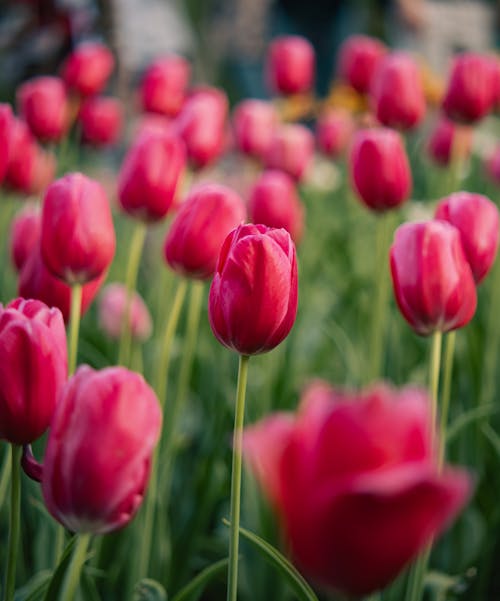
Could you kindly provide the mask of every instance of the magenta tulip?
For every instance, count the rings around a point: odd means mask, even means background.
[[[296,182],[304,179],[312,162],[314,154],[314,137],[311,131],[305,126],[298,124],[283,124],[276,129],[273,136],[271,144],[265,158],[265,164],[266,168],[282,170],[292,177]]]
[[[170,117],[175,117],[180,111],[184,102],[191,73],[190,62],[179,56],[171,55],[158,58],[148,66],[142,80],[140,90],[141,105],[144,111],[161,114]]]
[[[70,90],[80,96],[90,96],[98,94],[104,89],[114,67],[114,59],[110,50],[104,45],[100,43],[89,42],[80,45],[74,50],[65,62],[62,68],[62,77]]]
[[[278,124],[278,115],[274,106],[270,103],[265,101],[252,99],[247,99],[239,103],[236,107],[233,114],[233,127],[235,140],[237,148],[244,154],[263,160],[271,145],[274,132]]]
[[[122,131],[124,111],[122,104],[118,99],[107,97],[92,97],[84,101],[81,106],[78,116],[78,120],[81,130],[82,140],[87,143],[97,147],[112,145],[116,143]]]
[[[10,247],[10,253],[13,264],[17,271],[21,270],[23,266],[38,244],[40,239],[41,227],[41,213],[38,205],[32,204],[28,204],[16,214],[11,224]],[[25,298],[37,298],[29,295]],[[19,296],[25,296],[23,293]]]
[[[487,158],[485,162],[485,168],[487,173],[492,180],[495,184],[500,184],[500,146],[497,146],[493,151]]]
[[[387,52],[387,48],[379,40],[363,35],[352,35],[342,45],[339,52],[339,75],[344,80],[359,93],[366,94],[370,91],[373,76],[379,64]]]
[[[441,166],[448,166],[452,160],[461,159],[465,159],[470,155],[472,143],[472,130],[458,125],[446,118],[441,118],[437,123],[431,133],[427,143],[427,152],[430,158],[436,163]],[[459,146],[457,146],[456,136],[459,136]],[[452,157],[453,152],[456,156]]]
[[[6,173],[9,161],[12,138],[13,120],[13,116],[11,108],[9,104],[0,103],[0,185],[2,182]]]
[[[307,92],[313,87],[315,72],[315,55],[313,45],[304,37],[288,35],[290,36],[281,36],[273,40],[270,46],[267,61],[267,79],[272,91],[284,95]]]
[[[316,140],[319,150],[325,155],[332,158],[337,158],[341,156],[349,145],[355,130],[355,123],[352,115],[348,110],[334,108],[330,108],[320,115],[316,124]]]
[[[117,340],[121,337],[123,322],[127,305],[127,293],[126,288],[123,284],[117,283],[111,283],[104,288],[100,296],[98,307],[98,317],[100,326],[109,338]],[[150,313],[142,297],[135,291],[130,302],[129,318],[130,320],[130,329],[133,339],[143,342],[149,338],[152,331],[152,322]]]

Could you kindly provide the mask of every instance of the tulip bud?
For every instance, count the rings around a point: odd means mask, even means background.
[[[342,154],[348,146],[351,140],[355,130],[355,126],[354,119],[348,110],[331,108],[319,116],[316,126],[316,139],[319,150],[328,157],[337,158]]]
[[[491,154],[486,158],[485,165],[486,171],[489,176],[496,184],[500,184],[500,146],[497,146]]]
[[[74,50],[65,62],[62,68],[62,77],[70,90],[81,96],[92,96],[100,93],[104,88],[114,67],[114,59],[112,53],[104,44],[88,42],[80,45]]]
[[[5,176],[9,162],[13,124],[13,116],[11,108],[9,104],[0,103],[0,184],[1,184]]]
[[[123,108],[122,103],[116,98],[94,97],[88,99],[83,102],[79,112],[78,119],[81,128],[81,132],[83,141],[97,147],[112,145],[116,143],[121,133],[123,122]]]
[[[103,289],[98,307],[98,317],[100,326],[108,337],[116,340],[120,339],[127,306],[127,294],[126,287],[119,283],[113,283],[108,285]],[[129,316],[130,320],[130,331],[134,339],[142,342],[146,340],[150,337],[152,329],[152,323],[149,311],[141,296],[136,292],[134,292],[130,304]]]
[[[298,295],[297,265],[295,247],[288,233],[284,230],[271,229],[263,225],[242,225],[228,235],[221,249],[214,278],[209,293],[209,319],[213,333],[222,344],[244,355],[251,355],[269,351],[280,343],[290,331],[296,318]]]
[[[120,204],[124,211],[137,218],[146,221],[158,221],[165,217],[174,200],[178,185],[182,178],[184,172],[186,160],[185,149],[181,140],[171,132],[145,132],[135,142],[127,153],[118,177],[118,197]]]
[[[270,147],[265,158],[265,164],[266,168],[283,170],[285,172],[297,181],[303,180],[307,174],[308,169],[312,162],[314,154],[314,137],[311,131],[305,126],[298,124],[288,124],[280,126],[275,130]]]
[[[339,75],[344,80],[359,93],[366,94],[370,91],[373,76],[379,64],[387,52],[387,48],[379,40],[362,35],[353,35],[346,39],[339,51]]]
[[[110,207],[104,190],[100,184],[80,173],[73,173],[65,176],[52,183],[46,191],[43,202],[42,215],[41,250],[45,264],[53,274],[71,285],[77,283],[82,284],[100,276],[109,266],[114,256],[116,240]]]
[[[20,271],[30,255],[33,253],[40,240],[41,224],[41,214],[38,205],[32,204],[28,204],[19,211],[14,218],[11,225],[10,251],[12,262],[17,271]],[[27,294],[26,298],[37,298]],[[21,293],[20,296],[26,296]]]
[[[417,334],[425,336],[437,331],[446,332],[465,326],[472,318],[476,308],[476,288],[472,272],[464,252],[458,229],[448,223],[436,220],[423,222],[405,223],[396,230],[394,240],[390,250],[390,262],[394,291],[397,303],[404,317]]]
[[[499,238],[499,212],[495,204],[489,199],[483,195],[466,192],[458,192],[441,200],[436,209],[435,218],[449,222],[459,230],[464,252],[472,271],[476,284],[480,283],[491,269],[497,253]]]
[[[233,115],[233,127],[236,145],[241,152],[248,155],[263,160],[271,145],[274,132],[278,124],[278,115],[274,107],[271,103],[260,100],[248,99],[239,103],[235,109]]]
[[[0,306],[0,437],[14,444],[20,445],[29,444],[41,436],[49,426],[59,395],[67,376],[67,359],[66,338],[62,316],[58,309],[50,308],[36,300],[26,300],[19,298],[12,302],[4,308]]]
[[[294,181],[284,172],[270,170],[263,173],[255,183],[250,193],[249,204],[250,217],[252,222],[274,228],[282,228],[288,231],[291,237],[296,244],[300,241],[303,229],[304,209],[298,196]]]
[[[183,105],[191,73],[190,62],[179,56],[171,55],[156,59],[147,69],[141,82],[140,93],[142,107],[144,111],[161,114],[170,117],[175,117],[180,111]]]
[[[96,371],[87,366],[81,366],[64,387],[50,429],[44,463],[42,482],[42,490],[45,503],[52,516],[71,531],[103,534],[125,526],[132,518],[142,502],[149,477],[153,450],[158,440],[161,426],[161,411],[155,394],[140,375],[117,366]]]
[[[472,130],[463,126],[457,126],[454,122],[442,117],[438,122],[431,133],[427,145],[427,152],[431,159],[441,166],[448,166],[452,158],[452,152],[455,153],[456,157],[462,160],[467,158],[470,154],[472,145]],[[456,137],[459,136],[459,145],[457,148]]]
[[[390,129],[378,128],[369,130],[360,130],[355,134],[350,156],[350,172],[352,184],[362,201],[370,208],[376,211],[384,211],[399,206],[407,200],[411,191],[412,180],[409,162],[400,134]]]
[[[267,78],[272,91],[285,95],[307,92],[313,87],[315,72],[315,57],[313,45],[303,36],[280,36],[271,42],[267,62]]]
[[[409,130],[420,124],[425,115],[426,103],[419,67],[409,54],[402,52],[393,52],[384,57],[375,71],[371,87],[371,99],[375,114],[380,123],[386,126],[405,130]]]
[[[221,247],[228,234],[236,227],[245,221],[246,215],[245,206],[242,199],[231,189],[221,185],[206,183],[194,188],[183,203],[173,221],[166,238],[164,250],[166,260],[172,269],[181,275],[192,278],[201,279],[206,279],[213,276]]]

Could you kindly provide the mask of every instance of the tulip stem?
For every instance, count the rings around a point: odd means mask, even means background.
[[[484,346],[482,375],[481,380],[481,388],[479,398],[479,405],[485,405],[493,401],[496,386],[498,350],[499,346],[500,328],[500,321],[498,318],[498,307],[500,303],[500,261],[497,259],[492,276],[489,301],[489,305],[486,329],[486,340]]]
[[[18,445],[12,445],[11,452],[11,493],[10,516],[7,563],[4,594],[4,601],[12,601],[14,597],[17,555],[18,549],[20,530],[20,465],[22,453],[22,447]]]
[[[125,279],[126,297],[125,310],[123,316],[118,357],[118,365],[128,366],[130,360],[132,336],[130,317],[133,295],[135,291],[140,261],[144,245],[147,229],[146,224],[139,220],[135,227],[130,245],[130,250]]]
[[[60,598],[60,601],[73,601],[79,584],[81,572],[87,556],[87,551],[91,536],[92,535],[88,534],[76,534],[77,540],[64,582]]]
[[[443,383],[441,399],[440,435],[439,464],[440,468],[442,467],[446,450],[446,434],[450,401],[453,364],[456,336],[456,331],[452,331],[447,334],[446,339],[444,354]]]
[[[248,368],[248,363],[249,357],[244,355],[240,355],[239,362],[237,390],[234,426],[233,439],[233,450],[231,484],[230,517],[230,532],[228,578],[227,593],[227,601],[236,601],[237,597],[238,571],[239,535],[240,517],[241,493],[242,451],[243,429],[245,409],[245,398],[247,382]]]
[[[11,471],[11,445],[6,443],[5,448],[5,452],[0,475],[0,511],[4,501],[10,479]]]
[[[70,376],[75,372],[77,361],[77,355],[79,331],[80,326],[81,314],[82,288],[82,284],[74,284],[71,288],[70,326],[69,327],[69,350],[68,375]]]

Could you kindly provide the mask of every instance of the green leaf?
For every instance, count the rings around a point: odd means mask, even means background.
[[[134,590],[133,601],[167,601],[167,595],[165,590],[161,584],[155,580],[146,578],[139,581]]]
[[[77,536],[73,536],[68,543],[64,550],[59,563],[51,578],[49,585],[43,598],[44,601],[53,601],[57,598],[69,563],[77,540]]]
[[[303,577],[297,570],[276,548],[254,533],[241,527],[239,530],[242,536],[252,543],[265,559],[283,575],[295,594],[299,601],[318,601],[317,596]],[[224,519],[223,521],[226,525],[230,525],[228,521]]]
[[[83,569],[81,576],[81,589],[83,593],[84,599],[87,601],[101,601],[101,598],[96,587],[94,579],[88,570]]]
[[[226,558],[208,566],[194,578],[182,589],[176,594],[172,601],[185,601],[195,599],[201,594],[208,583],[220,573],[227,569],[228,559]]]
[[[484,424],[481,429],[483,433],[488,440],[495,451],[498,457],[500,458],[500,437],[493,429],[489,424]]]
[[[447,436],[447,443],[449,443],[467,426],[475,422],[490,416],[500,411],[500,406],[496,403],[489,403],[469,410],[459,415],[452,423],[448,429]]]
[[[26,585],[16,591],[14,599],[16,601],[38,601],[42,599],[49,582],[51,576],[51,572],[47,570],[43,570],[35,575]]]

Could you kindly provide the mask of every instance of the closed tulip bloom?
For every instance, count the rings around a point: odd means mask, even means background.
[[[441,166],[448,166],[452,158],[452,152],[457,153],[455,158],[464,159],[470,156],[472,144],[472,130],[465,129],[464,126],[458,126],[452,121],[445,118],[441,118],[434,127],[429,137],[427,144],[427,152],[430,158],[436,163]],[[460,147],[456,145],[455,138],[458,134],[460,136],[459,141]],[[460,132],[457,131],[460,127]]]
[[[36,300],[25,300],[20,298],[11,302],[4,308],[0,306],[0,437],[14,444],[20,445],[29,444],[41,436],[49,426],[58,398],[67,376],[67,359],[66,338],[62,316],[58,309],[50,308]]]
[[[66,60],[62,68],[62,77],[69,89],[73,92],[80,96],[90,96],[98,94],[104,89],[114,67],[114,59],[110,50],[104,45],[100,43],[88,42],[77,47]]]
[[[399,206],[407,200],[411,191],[412,180],[409,162],[401,137],[396,131],[386,128],[375,128],[377,129],[360,130],[355,135],[350,154],[350,172],[352,184],[364,204],[376,211],[383,211]]]
[[[245,430],[243,449],[245,459],[280,517],[291,556],[305,576],[321,587],[355,597],[367,595],[388,585],[416,555],[454,519],[470,497],[471,479],[465,471],[446,466],[440,471],[431,440],[431,402],[424,391],[407,387],[399,391],[380,384],[368,390],[355,393],[332,389],[324,384],[316,384],[304,396],[297,414],[279,413],[271,416]]]
[[[282,229],[273,229],[260,225],[242,225],[229,234],[222,246],[209,294],[209,319],[213,333],[222,344],[244,355],[251,355],[269,351],[280,343],[289,333],[294,323],[297,310],[298,292],[297,264],[295,247],[288,233]]]
[[[123,284],[117,283],[107,284],[101,293],[98,308],[98,317],[100,326],[109,338],[119,340],[122,333],[123,322],[127,306],[127,293],[126,288]],[[152,320],[148,309],[142,297],[135,291],[131,300],[129,313],[130,321],[130,329],[133,339],[140,341],[145,341],[150,337],[152,329]]]
[[[352,115],[348,110],[334,108],[330,108],[319,116],[316,126],[316,140],[319,150],[328,157],[337,158],[344,153],[351,140],[355,130],[355,123]]]
[[[41,249],[44,262],[52,273],[70,285],[85,283],[100,276],[109,266],[115,254],[115,233],[109,203],[103,188],[99,183],[80,173],[71,173],[52,183],[47,190],[43,199],[42,218]]]
[[[500,146],[497,146],[491,154],[486,158],[485,165],[486,171],[489,176],[496,184],[500,184]]]
[[[5,176],[7,169],[9,160],[13,125],[13,114],[10,105],[4,103],[0,103],[0,184],[1,184]]]
[[[233,114],[233,127],[235,142],[238,149],[245,154],[263,160],[271,145],[274,132],[278,124],[278,115],[274,106],[270,103],[265,101],[253,99],[247,99],[239,103],[236,107]]]
[[[13,264],[17,271],[20,271],[28,258],[34,251],[40,240],[41,224],[41,213],[37,204],[28,204],[15,215],[11,225],[10,242],[10,253]],[[37,298],[29,295],[25,298]],[[25,296],[21,293],[20,296]]]
[[[249,214],[252,222],[263,224],[269,227],[286,229],[296,244],[300,241],[302,235],[304,218],[304,209],[296,190],[295,182],[285,172],[270,170],[263,173],[258,179],[251,190],[249,200]]]
[[[59,77],[43,76],[29,80],[20,86],[17,93],[17,100],[20,113],[36,137],[42,141],[49,142],[57,142],[64,136],[69,126],[69,106],[64,83]]]
[[[284,171],[296,181],[301,181],[307,174],[308,169],[312,162],[314,154],[314,137],[311,131],[305,126],[298,124],[285,124],[278,127],[274,133],[271,144],[265,158],[265,164],[266,168],[277,169]]]
[[[448,83],[442,106],[447,117],[461,123],[473,123],[478,121],[488,114],[493,108],[497,97],[498,89],[498,78],[497,67],[492,58],[486,55],[470,53],[464,53],[457,56],[453,61]]]
[[[441,200],[436,209],[435,217],[450,223],[459,230],[464,251],[472,271],[476,284],[480,283],[492,268],[497,253],[499,238],[499,211],[495,204],[488,198],[482,195],[468,192],[457,192]]]
[[[124,211],[137,218],[149,222],[157,221],[163,219],[171,207],[174,200],[178,185],[182,178],[186,164],[186,155],[184,146],[181,140],[171,132],[149,131],[140,135],[127,153],[118,177],[118,196],[119,202]]]
[[[45,503],[52,516],[71,531],[102,534],[124,527],[132,518],[142,502],[149,477],[152,454],[159,437],[161,425],[161,411],[155,394],[140,375],[121,367],[112,367],[97,371],[82,365],[70,379],[63,390],[50,428],[42,475],[42,490]]]
[[[288,35],[290,36],[281,36],[273,40],[270,46],[267,61],[267,77],[272,91],[284,95],[308,92],[313,86],[315,74],[315,55],[313,45],[304,37]]]
[[[393,52],[383,58],[375,72],[370,92],[375,115],[381,124],[403,130],[409,130],[420,124],[425,115],[426,103],[419,67],[411,56],[403,52]]]
[[[471,320],[475,312],[477,300],[475,283],[471,269],[464,252],[459,230],[450,224],[439,220],[403,224],[396,230],[394,240],[390,250],[390,264],[395,297],[400,310],[406,320],[417,334],[425,336],[437,331],[446,332],[462,327]]]
[[[123,108],[122,104],[118,99],[107,97],[94,97],[88,99],[83,102],[79,112],[78,119],[80,126],[83,141],[97,147],[112,145],[116,143],[121,133],[123,124]]]
[[[386,46],[378,40],[364,35],[352,35],[342,45],[339,52],[339,64],[338,68],[340,77],[359,93],[364,94],[369,93],[373,76],[379,64],[387,52]]]
[[[181,275],[202,280],[213,276],[221,247],[229,232],[244,222],[246,218],[246,209],[243,201],[235,191],[223,185],[206,183],[195,187],[182,204],[172,223],[167,235],[164,248],[165,258],[171,268]]]
[[[189,159],[195,168],[202,168],[216,161],[224,150],[226,121],[228,112],[228,102],[225,93],[215,88],[205,87],[194,90],[186,100],[183,107],[174,124],[176,130],[186,145],[187,153]]]
[[[181,56],[171,55],[158,58],[148,67],[141,82],[140,95],[143,111],[161,114],[170,117],[175,117],[180,111],[184,102],[191,73],[191,68],[189,62]]]

